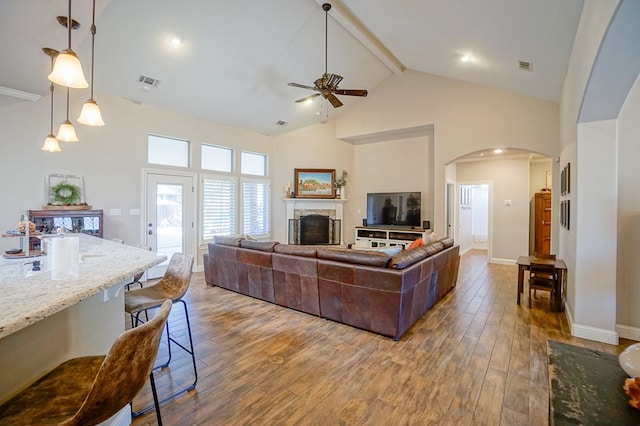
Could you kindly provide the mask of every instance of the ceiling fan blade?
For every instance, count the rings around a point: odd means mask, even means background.
[[[297,103],[302,103],[308,100],[310,100],[320,95],[321,94],[317,93],[302,98],[295,101]]]
[[[332,105],[334,108],[338,108],[342,106],[344,104],[333,94],[329,94],[326,98]]]
[[[357,89],[337,89],[333,92],[336,94],[342,95],[357,96],[366,97],[368,93],[367,90]]]
[[[339,75],[335,74],[330,74],[328,80],[327,85],[330,87],[337,87],[339,83],[343,80],[343,77]]]
[[[295,87],[312,90],[317,90],[316,88],[311,86],[291,82],[287,84],[290,86]]]

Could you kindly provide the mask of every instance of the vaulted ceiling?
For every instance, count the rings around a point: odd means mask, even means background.
[[[321,0],[97,0],[95,89],[97,101],[103,92],[135,102],[157,106],[272,136],[326,119],[327,101],[304,105],[293,102],[313,92],[287,85],[288,81],[309,85],[325,71],[325,17]],[[344,76],[340,89],[366,89],[371,93],[390,75],[409,69],[457,79],[558,102],[584,0],[336,0],[328,16],[328,72]],[[66,0],[1,0],[0,5],[0,35],[5,42],[0,47],[0,111],[16,103],[29,101],[16,97],[16,90],[37,95],[47,95],[50,59],[40,51],[44,46],[61,50],[67,46],[67,30],[56,22],[56,16],[66,16],[68,4]],[[72,33],[72,46],[82,61],[88,79],[91,53],[91,0],[74,0],[71,15],[82,27]],[[367,102],[366,98],[338,96],[345,105],[338,109],[328,107],[329,117],[334,117],[358,102]],[[159,81],[156,87],[149,87],[138,82],[141,74]],[[184,41],[179,47],[170,46],[169,38],[173,33]],[[89,97],[88,90],[71,92],[82,101]],[[521,70],[522,62],[531,63],[531,70]],[[464,54],[471,58],[467,63],[459,61]]]

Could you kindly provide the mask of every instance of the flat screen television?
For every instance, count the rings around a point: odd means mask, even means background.
[[[367,193],[367,209],[366,226],[421,227],[421,192],[415,191],[411,192]]]

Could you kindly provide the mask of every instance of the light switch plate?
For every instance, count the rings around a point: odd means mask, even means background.
[[[130,215],[133,216],[140,216],[141,212],[142,211],[138,208],[131,208],[130,211]]]
[[[121,214],[121,209],[120,209],[113,208],[109,210],[109,215],[112,216],[120,216]]]

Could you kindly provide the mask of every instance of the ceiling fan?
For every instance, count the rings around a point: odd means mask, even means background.
[[[294,101],[300,103],[312,99],[318,96],[322,96],[329,101],[334,108],[342,107],[343,103],[334,95],[342,95],[367,97],[367,90],[359,89],[339,89],[338,84],[343,80],[342,76],[335,74],[329,74],[327,71],[327,46],[328,12],[331,8],[331,4],[325,3],[321,6],[325,13],[325,71],[322,77],[315,80],[313,86],[304,85],[292,82],[288,83],[289,86],[297,87],[311,90],[319,92]]]

